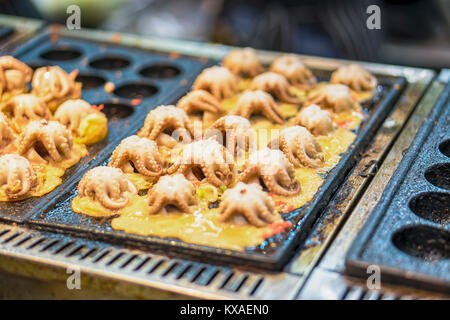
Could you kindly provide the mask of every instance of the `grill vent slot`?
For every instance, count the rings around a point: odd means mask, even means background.
[[[39,250],[42,252],[43,252],[49,249],[58,243],[59,243],[59,240],[54,240],[52,241],[48,244],[44,246],[44,247]]]
[[[114,264],[118,259],[124,255],[124,254],[125,253],[121,252],[117,254],[114,257],[106,263],[106,265],[110,266]]]
[[[84,248],[84,245],[79,245],[77,246],[65,256],[70,257],[71,257],[75,255],[79,252]]]
[[[71,241],[70,241],[61,246],[61,247],[54,252],[54,254],[58,254],[60,253],[69,247],[74,243],[76,242],[73,240]]]
[[[120,267],[121,269],[122,267],[122,269],[127,267],[131,262],[137,258],[137,255],[133,255],[125,261]]]
[[[27,235],[27,236],[16,243],[15,242],[14,247],[19,247],[27,242],[33,238],[29,235]]]
[[[133,271],[137,272],[137,271],[141,270],[144,265],[148,263],[151,259],[150,257],[146,257],[143,261],[134,268]]]
[[[11,230],[9,229],[5,229],[7,230],[0,231],[0,237],[4,236],[6,234]]]
[[[37,241],[36,241],[27,247],[27,249],[31,250],[32,249],[39,245],[40,244],[45,241],[46,238],[44,237],[39,238]]]
[[[110,253],[110,250],[105,250],[105,251],[101,253],[98,257],[93,260],[94,263],[98,263],[99,262],[104,258]]]
[[[264,280],[263,276],[262,278],[261,276],[256,282],[252,289],[251,290],[249,294],[251,296],[255,295],[256,294],[258,290],[261,286]]]
[[[160,266],[166,262],[166,260],[162,259],[155,263],[152,268],[149,269],[147,273],[150,274],[154,273],[156,270],[160,268]]]

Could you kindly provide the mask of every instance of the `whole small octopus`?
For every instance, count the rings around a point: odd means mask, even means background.
[[[47,163],[51,161],[57,163],[70,157],[73,149],[73,138],[71,133],[63,125],[56,121],[50,121],[42,120],[40,121],[31,121],[24,129],[18,139],[18,150],[19,154],[24,155],[32,162],[43,163]]]
[[[283,196],[293,196],[299,193],[301,189],[300,182],[295,177],[295,169],[293,165],[283,153],[279,150],[265,148],[254,152],[250,155],[248,160],[244,165],[243,170],[239,177],[239,181],[247,183],[256,183],[264,186],[272,193]]]
[[[219,207],[220,221],[224,222],[230,220],[238,224],[249,223],[259,228],[264,227],[276,221],[276,213],[275,206],[272,199],[267,193],[263,191],[261,186],[257,184],[246,184],[240,181],[234,188],[228,189],[223,193],[221,202]]]
[[[184,141],[191,141],[194,134],[194,129],[191,121],[184,110],[171,105],[167,106],[160,106],[148,113],[144,125],[138,133],[138,137],[145,137],[151,140],[155,140],[158,145],[163,145],[169,147],[173,147],[178,143],[179,137]],[[173,135],[177,135],[174,138]]]
[[[42,67],[35,70],[32,80],[32,93],[41,98],[47,103],[51,111],[55,111],[58,106],[64,101],[68,99],[78,99],[81,95],[81,83],[75,82],[78,72],[79,71],[75,70],[68,74],[58,66],[45,66],[47,67]]]
[[[270,71],[283,75],[290,83],[292,85],[301,89],[309,89],[315,86],[317,83],[316,79],[310,69],[305,66],[298,56],[291,54],[287,55],[284,55],[278,58],[273,61],[270,67]]]
[[[8,198],[12,200],[20,198],[30,192],[37,184],[37,178],[33,168],[28,160],[25,158],[16,154],[7,154],[0,157],[0,188],[6,186],[5,193]]]
[[[105,207],[112,210],[118,210],[123,208],[128,204],[130,199],[137,194],[137,189],[134,185],[120,169],[106,166],[101,166],[92,169],[85,174],[78,185],[78,197],[88,197],[95,201],[99,202]]]
[[[177,174],[172,176],[165,175],[160,178],[153,188],[149,189],[148,194],[149,214],[156,214],[162,210],[166,211],[169,205],[176,207],[183,212],[191,214],[192,210],[191,206],[196,205],[197,201],[195,195],[196,190],[193,184],[189,181],[181,174]]]
[[[5,115],[1,112],[0,113],[0,155],[6,153],[8,153],[9,149],[14,146],[14,143],[16,139],[16,134],[15,132],[8,122],[8,121]]]
[[[51,116],[50,110],[48,108],[45,102],[41,99],[31,94],[20,94],[10,99],[5,105],[2,111],[11,119],[15,126],[17,131],[21,131],[30,121],[37,120],[49,120]]]
[[[358,104],[352,96],[350,89],[346,85],[338,84],[328,84],[319,87],[309,93],[304,104],[307,105],[316,104],[323,108],[332,110],[337,113],[349,111],[353,110],[357,108]]]
[[[203,90],[193,90],[180,99],[177,104],[177,107],[185,111],[187,115],[190,115],[207,112],[214,114],[221,114],[225,113],[225,110],[217,98],[207,91]]]
[[[222,62],[223,66],[230,70],[234,74],[237,76],[246,77],[253,77],[259,74],[265,70],[262,66],[254,49],[250,48],[245,48],[243,49],[237,49],[231,50],[223,60]]]
[[[19,94],[27,91],[27,83],[31,80],[33,72],[32,69],[22,62],[18,60],[11,56],[2,56],[0,59],[0,97],[2,97],[4,93],[9,92],[13,94]]]
[[[220,144],[215,140],[200,140],[186,145],[183,150],[179,159],[170,167],[168,169],[168,174],[180,173],[186,176],[191,181],[200,183],[203,182],[207,182],[217,187],[228,186],[232,183],[235,176],[233,157],[224,146]]]
[[[119,168],[126,173],[132,173],[136,171],[141,174],[152,177],[157,177],[163,175],[165,172],[165,166],[158,150],[157,144],[152,140],[145,138],[141,138],[135,135],[133,135],[124,139],[114,151],[108,164],[108,166]]]
[[[356,64],[348,64],[340,67],[332,73],[330,82],[334,84],[342,84],[346,85],[352,89],[357,92],[366,91],[370,91],[374,90],[377,86],[378,82],[376,78],[362,67]]]
[[[322,166],[324,159],[323,151],[320,145],[314,136],[305,128],[301,126],[293,126],[281,130],[279,137],[276,138],[269,142],[268,147],[276,149],[280,149],[286,156],[289,161],[296,167],[306,166],[313,168],[318,168]]]
[[[264,91],[260,90],[253,91],[247,91],[240,96],[235,108],[233,111],[233,114],[241,116],[245,118],[249,119],[251,115],[255,113],[259,113],[263,115],[270,120],[276,123],[280,124],[284,124],[284,117],[280,108],[270,94]]]
[[[266,72],[257,76],[252,80],[250,88],[252,90],[261,90],[271,94],[275,98],[286,103],[297,104],[300,102],[298,98],[294,96],[290,93],[290,86],[286,78],[280,74],[273,72]]]
[[[332,133],[335,129],[335,125],[333,122],[330,112],[323,110],[316,104],[313,104],[308,106],[301,109],[300,114],[299,112],[295,119],[295,124],[307,128],[310,132],[316,136],[325,135]]]
[[[232,97],[234,95],[238,92],[237,78],[225,67],[213,66],[214,67],[207,68],[202,71],[196,79],[193,85],[193,90],[203,90],[207,91],[220,100]]]
[[[247,119],[241,116],[231,115],[221,117],[215,122],[210,129],[206,131],[205,135],[208,137],[214,137],[227,148],[231,155],[235,155],[237,152],[248,151],[256,150],[256,141],[257,143],[256,133]]]
[[[62,124],[67,128],[74,134],[78,134],[78,130],[82,121],[88,116],[92,114],[97,114],[106,117],[104,114],[96,109],[84,100],[80,99],[70,99],[61,104],[56,111],[54,116],[55,120],[56,120]]]

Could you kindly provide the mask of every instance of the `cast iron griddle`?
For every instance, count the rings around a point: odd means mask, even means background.
[[[378,265],[381,269],[381,279],[450,292],[450,101],[450,83],[440,97],[429,116],[424,123],[387,186],[379,202],[371,214],[365,226],[354,242],[346,260],[347,271],[352,274],[367,276],[367,265]]]
[[[69,71],[76,68],[80,70],[80,77],[95,88],[83,91],[83,97],[90,102],[95,104],[107,102],[116,104],[109,106],[105,105],[106,110],[111,109],[113,119],[107,141],[93,147],[90,157],[69,172],[62,185],[49,195],[42,198],[15,204],[3,204],[3,208],[16,213],[8,217],[8,213],[0,215],[0,219],[11,220],[11,216],[31,227],[80,236],[126,245],[167,255],[214,263],[255,267],[261,269],[277,270],[283,267],[298,246],[308,234],[310,227],[326,206],[334,193],[343,181],[369,143],[383,120],[389,113],[405,84],[405,78],[377,75],[380,85],[373,101],[365,104],[369,117],[357,131],[357,138],[336,167],[326,174],[326,179],[312,200],[304,206],[282,215],[285,220],[292,222],[293,227],[266,240],[257,247],[247,248],[246,252],[241,252],[207,246],[186,243],[176,239],[172,239],[137,235],[111,229],[110,219],[98,219],[74,213],[71,208],[71,201],[76,195],[76,187],[84,172],[93,167],[106,163],[111,153],[124,137],[135,133],[143,124],[145,117],[149,110],[161,104],[172,104],[189,89],[191,83],[200,70],[211,64],[186,57],[171,59],[161,54],[141,50],[71,38],[60,38],[54,43],[48,35],[36,39],[20,51],[18,57],[25,62],[37,65],[56,64]],[[112,94],[105,93],[102,86],[94,87],[103,80],[114,82],[116,89]],[[315,74],[322,79],[329,79],[330,72],[315,70]],[[136,106],[130,106],[131,100],[143,97],[142,103]],[[130,84],[138,93],[130,94]],[[123,113],[125,118],[116,116]]]

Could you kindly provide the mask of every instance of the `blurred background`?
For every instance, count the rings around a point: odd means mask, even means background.
[[[43,19],[52,22],[64,23],[68,16],[65,9],[73,3],[81,7],[81,26],[108,30],[169,38],[218,43],[321,56],[425,67],[437,69],[450,67],[450,0],[310,0],[290,1],[186,0],[182,1],[168,0],[71,0],[0,0],[0,13]],[[375,4],[381,8],[381,29],[369,30],[365,25],[370,14],[366,13],[367,7]]]

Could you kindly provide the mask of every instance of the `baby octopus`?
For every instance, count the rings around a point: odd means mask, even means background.
[[[312,133],[316,136],[323,135],[327,135],[334,131],[335,126],[332,120],[331,114],[327,111],[322,109],[317,105],[314,104],[302,109],[295,119],[295,124],[300,125],[308,129]]]
[[[238,76],[247,77],[253,77],[264,71],[264,69],[260,63],[256,53],[252,48],[245,48],[243,49],[239,49],[231,50],[223,60],[223,66],[230,70],[234,74]]]
[[[104,114],[94,108],[87,102],[81,99],[72,99],[66,101],[59,106],[55,113],[55,119],[69,129],[73,134],[77,134],[81,123],[83,119],[92,114],[98,114],[106,117]]]
[[[283,129],[280,133],[279,137],[274,139],[269,143],[269,147],[275,149],[279,148],[286,156],[295,167],[301,167],[302,165],[314,168],[320,167],[323,163],[324,159],[321,146],[316,139],[306,128],[299,126],[294,126]]]
[[[295,55],[289,54],[291,55],[284,55],[274,60],[270,67],[270,71],[283,75],[290,83],[292,85],[297,87],[301,89],[309,89],[316,85],[317,82],[316,79],[312,73],[303,63],[300,58]]]
[[[41,163],[46,163],[49,161],[59,162],[70,157],[73,145],[73,139],[71,133],[63,125],[56,121],[50,121],[42,120],[40,121],[31,121],[20,135],[18,141],[19,154],[24,155],[31,161],[35,161]]]
[[[348,111],[350,111],[356,108],[358,104],[353,98],[350,90],[346,85],[338,84],[328,84],[314,90],[309,93],[305,102],[305,105],[317,104],[321,107],[325,108],[330,109],[337,113]]]
[[[0,187],[6,186],[5,192],[7,197],[10,199],[17,199],[26,194],[35,186],[37,185],[37,180],[36,175],[29,161],[24,157],[14,154],[7,154],[0,157]]]
[[[263,191],[261,186],[257,184],[247,184],[240,182],[233,188],[225,191],[222,196],[222,200],[219,207],[220,220],[224,222],[228,220],[232,220],[238,223],[242,221],[242,217],[249,223],[257,227],[264,227],[276,221],[275,207],[271,198],[267,193]]]
[[[12,146],[16,138],[16,135],[14,131],[9,124],[6,117],[5,116],[1,111],[0,113],[0,154],[2,154],[7,153]]]
[[[289,84],[286,78],[278,73],[272,72],[266,72],[259,75],[254,78],[251,84],[251,90],[261,90],[269,93],[275,98],[281,101],[288,103],[295,104],[299,103],[299,99],[290,94],[289,89]]]
[[[22,93],[27,91],[27,84],[31,79],[33,73],[32,69],[25,64],[11,56],[2,56],[0,59],[0,97],[6,92],[10,92],[14,94]]]
[[[265,186],[272,193],[283,196],[292,196],[298,194],[301,188],[299,181],[295,177],[295,170],[293,165],[289,161],[287,157],[279,150],[265,148],[252,153],[243,168],[244,169],[239,178],[240,182],[253,183],[257,183]]]
[[[238,90],[237,82],[237,78],[225,67],[214,66],[209,68],[204,69],[196,79],[193,85],[193,90],[203,90],[207,91],[220,100],[224,99],[229,98],[236,94]]]
[[[22,94],[14,97],[8,101],[3,109],[3,113],[11,119],[15,126],[17,130],[21,131],[30,121],[35,120],[49,120],[51,116],[50,111],[44,101],[37,97],[31,94]]]
[[[225,110],[218,99],[207,91],[203,90],[193,90],[179,100],[177,104],[177,107],[185,111],[188,115],[201,113],[205,112],[209,112],[213,114],[220,114],[225,113]]]
[[[212,136],[220,132],[220,137],[216,137],[227,149],[231,155],[235,155],[236,152],[254,150],[256,149],[256,133],[247,119],[241,116],[230,115],[219,118],[213,125],[210,130],[206,132],[206,136]]]
[[[124,139],[114,151],[108,166],[119,168],[126,173],[132,173],[136,171],[146,176],[151,176],[156,177],[162,175],[165,171],[162,160],[155,142],[146,138],[141,138],[135,135],[134,135]]]
[[[111,167],[100,166],[92,169],[85,174],[78,185],[78,193],[79,197],[89,197],[95,201],[99,202],[105,207],[112,210],[116,210],[124,208],[129,202],[130,198],[137,194],[137,189],[127,177],[120,169]]]
[[[190,182],[181,174],[177,174],[173,176],[162,176],[152,189],[148,190],[148,203],[150,207],[149,214],[155,214],[171,205],[176,207],[186,213],[192,213],[192,210],[190,206],[197,204],[197,201],[195,197],[195,186]]]
[[[32,93],[42,98],[48,105],[51,111],[55,111],[60,103],[67,99],[75,99],[81,97],[81,83],[74,82],[78,73],[76,70],[68,74],[58,66],[48,66],[36,69],[32,79]]]
[[[149,112],[145,120],[145,124],[138,133],[138,137],[145,137],[151,140],[155,140],[158,145],[164,145],[168,147],[173,147],[177,142],[176,137],[171,137],[175,133],[185,141],[189,141],[193,137],[194,131],[191,121],[183,110],[170,105],[171,106],[160,106]]]
[[[229,186],[233,181],[235,174],[235,172],[232,155],[228,152],[226,148],[214,140],[200,140],[187,145],[185,147],[182,152],[181,157],[168,169],[168,173],[171,174],[177,172],[185,175],[190,181],[197,182],[208,182],[216,187]]]
[[[241,95],[239,99],[233,112],[233,114],[241,116],[249,119],[253,113],[261,113],[267,118],[279,124],[284,124],[284,117],[279,107],[270,94],[261,90],[257,90],[255,91],[248,91]]]
[[[332,73],[330,82],[334,84],[343,84],[348,86],[357,92],[366,91],[371,91],[375,89],[377,85],[377,79],[373,75],[368,72],[362,67],[356,64],[351,64],[347,65],[344,65],[340,67]]]

